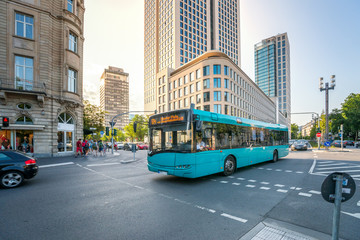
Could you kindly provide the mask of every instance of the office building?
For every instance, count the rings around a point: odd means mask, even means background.
[[[109,66],[108,69],[105,69],[100,79],[100,106],[105,112],[105,126],[110,126],[109,122],[111,122],[114,117],[119,114],[126,113],[126,114],[120,116],[116,119],[116,123],[115,128],[123,129],[129,122],[129,114],[127,114],[129,111],[129,74],[124,72],[124,70],[120,68]]]
[[[9,145],[12,149],[16,149],[42,157],[51,156],[60,156],[74,154],[76,140],[83,137],[83,58],[84,26],[84,0],[39,1],[1,0],[0,5],[0,118],[5,116],[10,118],[10,127],[2,127],[0,131],[0,145]]]
[[[183,0],[175,1],[153,0],[145,1],[144,44],[144,106],[146,111],[152,111],[157,108],[158,93],[157,74],[168,69],[176,69],[180,67],[208,51],[213,50],[217,50],[225,53],[236,65],[240,66],[240,7],[239,0],[214,0],[210,1],[200,0]]]
[[[259,43],[255,45],[255,82],[266,95],[273,99],[276,104],[277,102],[278,110],[288,117],[288,122],[291,123],[291,95],[290,88],[291,90],[290,65],[290,48],[287,33],[283,33],[263,40]]]

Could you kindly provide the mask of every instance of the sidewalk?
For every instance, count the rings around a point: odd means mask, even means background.
[[[331,236],[326,234],[309,229],[287,223],[279,221],[272,219],[267,219],[262,222],[255,226],[255,227],[242,237],[238,240],[327,240],[331,239]]]

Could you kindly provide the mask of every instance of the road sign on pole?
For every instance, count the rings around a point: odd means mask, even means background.
[[[316,134],[316,137],[321,137],[321,133],[320,132]]]

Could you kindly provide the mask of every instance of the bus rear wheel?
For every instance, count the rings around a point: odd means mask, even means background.
[[[224,164],[224,170],[223,174],[226,176],[230,176],[231,175],[235,172],[236,166],[236,165],[234,157],[230,156],[229,156],[225,159]]]
[[[273,154],[273,158],[272,162],[274,162],[274,163],[278,161],[278,153],[276,149]]]

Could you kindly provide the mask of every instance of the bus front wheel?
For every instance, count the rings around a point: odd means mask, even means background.
[[[229,156],[225,159],[224,164],[224,172],[223,172],[225,176],[227,176],[231,175],[235,172],[236,166],[236,165],[234,157],[230,156]]]
[[[273,158],[272,162],[274,162],[274,163],[278,161],[278,153],[276,149],[273,154]]]

